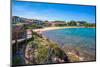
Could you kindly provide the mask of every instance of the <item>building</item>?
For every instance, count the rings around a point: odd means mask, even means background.
[[[21,18],[17,16],[13,16],[12,19],[12,23],[15,24],[19,22],[21,22]]]
[[[43,25],[43,21],[39,20],[33,20],[33,24],[39,25],[39,26]]]
[[[65,22],[61,21],[53,21],[55,22],[51,22],[51,26],[63,26],[67,25]]]

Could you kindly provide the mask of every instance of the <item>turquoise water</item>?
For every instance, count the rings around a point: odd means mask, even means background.
[[[60,47],[69,46],[75,47],[79,47],[80,48],[86,52],[88,52],[92,54],[95,54],[95,50],[96,46],[95,48],[96,43],[95,39],[96,41],[95,37],[96,38],[95,28],[64,28],[66,29],[52,30],[43,32],[42,34],[48,38],[49,39],[50,39],[55,42],[59,44]]]

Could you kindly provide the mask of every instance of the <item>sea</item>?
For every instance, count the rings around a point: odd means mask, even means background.
[[[95,55],[96,51],[96,28],[64,28],[64,29],[50,30],[42,32],[42,36],[43,35],[49,39],[56,43],[62,48],[67,46],[68,47],[69,46],[74,48],[78,48],[83,51],[92,55]]]

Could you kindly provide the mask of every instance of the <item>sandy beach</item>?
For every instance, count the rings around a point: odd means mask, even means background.
[[[39,29],[33,29],[34,32],[42,33],[42,32],[50,30],[62,29],[67,28],[83,28],[83,27],[71,26],[67,26],[65,27],[47,27]]]

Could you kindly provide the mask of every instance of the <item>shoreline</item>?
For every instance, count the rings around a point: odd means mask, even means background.
[[[46,27],[38,29],[33,29],[34,32],[41,33],[45,31],[54,30],[67,28],[96,28],[94,27],[88,27],[78,26],[80,27],[74,26],[67,26],[65,27]]]
[[[33,29],[34,32],[41,33],[45,31],[54,30],[67,28],[85,28],[83,27],[79,27],[73,26],[69,26],[67,27],[48,27],[37,29]]]

